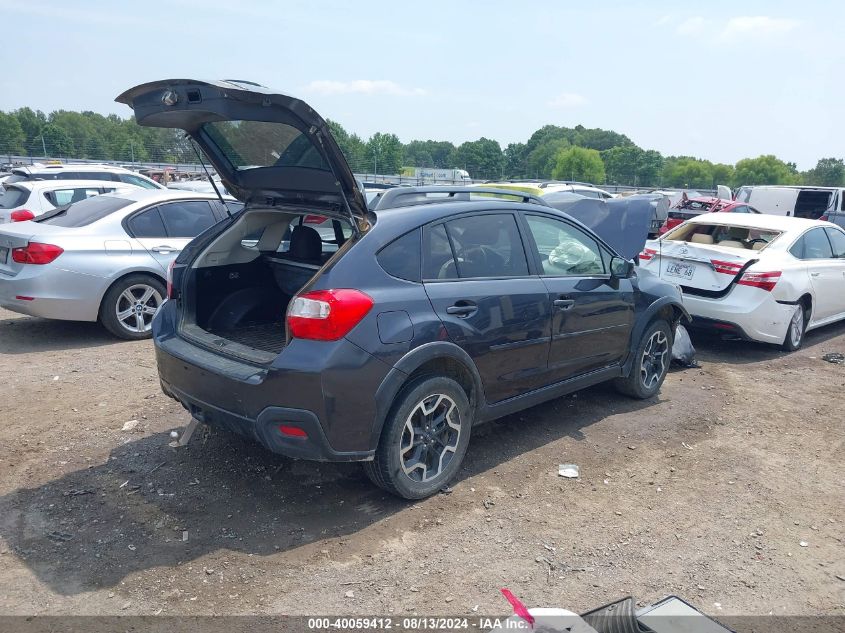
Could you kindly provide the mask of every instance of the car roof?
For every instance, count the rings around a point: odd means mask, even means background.
[[[48,180],[26,180],[18,181],[4,185],[9,188],[14,187],[21,187],[29,189],[30,191],[50,189],[62,189],[86,187],[97,188],[127,188],[131,189],[138,188],[142,188],[132,184],[116,181],[81,179],[77,179],[55,180],[52,179]]]
[[[193,199],[218,200],[217,194],[171,189],[147,189],[138,187],[112,194],[102,194],[105,195],[112,195],[135,202],[144,203],[151,203],[182,199]],[[224,196],[224,198],[235,200]]]
[[[94,163],[71,163],[73,164],[50,165],[36,165],[14,166],[13,173],[16,171],[28,174],[47,173],[68,170],[79,171],[79,170],[124,172],[135,173],[127,169],[119,166]]]
[[[704,223],[783,231],[803,231],[816,226],[832,227],[837,226],[829,222],[785,216],[762,214],[742,214],[708,213],[699,215],[686,221],[690,223]]]

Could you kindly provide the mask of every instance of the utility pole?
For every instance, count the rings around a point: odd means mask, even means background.
[[[41,134],[41,138],[43,151],[43,154],[45,158],[47,157],[47,153],[45,141],[44,136],[45,135]]]

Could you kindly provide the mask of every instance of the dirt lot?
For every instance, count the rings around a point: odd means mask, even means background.
[[[508,612],[497,590],[507,585],[530,606],[562,606],[579,612],[630,594],[647,603],[674,592],[712,614],[845,614],[845,462],[842,458],[845,367],[821,361],[825,351],[845,351],[845,325],[809,335],[805,350],[788,356],[766,346],[695,339],[703,368],[670,373],[659,399],[636,403],[603,386],[551,402],[476,430],[463,471],[451,493],[408,504],[373,490],[358,466],[292,462],[225,433],[205,432],[180,453],[168,448],[169,432],[187,422],[182,409],[159,392],[151,343],[117,343],[93,324],[51,322],[0,312],[0,614],[220,614],[253,613],[334,614],[459,614]],[[558,478],[556,466],[565,461],[581,465],[581,480]],[[139,422],[132,432],[120,430],[131,419]]]

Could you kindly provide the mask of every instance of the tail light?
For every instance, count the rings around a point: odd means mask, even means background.
[[[15,211],[11,212],[10,217],[11,222],[18,222],[27,221],[31,220],[35,218],[35,214],[31,211],[26,209],[20,209]]]
[[[32,242],[25,247],[12,248],[12,260],[17,263],[42,265],[51,263],[64,252],[62,248],[56,245]]]
[[[639,259],[643,261],[650,261],[657,254],[657,250],[648,248],[645,248],[639,255]]]
[[[775,271],[771,272],[745,272],[737,283],[742,285],[760,288],[770,292],[773,290],[782,273],[781,271]]]
[[[320,224],[324,222],[327,218],[325,216],[308,214],[303,219],[303,224]]]
[[[715,272],[735,276],[742,269],[742,264],[734,262],[730,262],[718,260],[710,260],[714,268]]]
[[[290,303],[287,313],[287,323],[290,334],[296,338],[329,341],[340,339],[355,327],[371,309],[374,303],[371,297],[360,291],[352,289],[315,290],[295,297]]]

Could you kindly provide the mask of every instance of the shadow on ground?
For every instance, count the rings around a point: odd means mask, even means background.
[[[31,317],[0,319],[0,354],[18,354],[56,351],[71,349],[78,349],[125,343],[112,336],[98,323],[54,320]]]
[[[789,353],[781,350],[779,346],[735,339],[723,338],[717,334],[692,330],[690,334],[697,353],[698,361],[724,364],[743,364],[783,359],[788,357]],[[845,322],[835,323],[806,333],[803,349],[819,346],[819,355],[823,354],[822,350],[830,340],[845,334]]]
[[[322,539],[350,535],[391,515],[406,512],[411,505],[371,486],[358,464],[332,464],[290,461],[232,434],[207,431],[178,453],[166,447],[169,437],[164,432],[129,442],[113,450],[106,463],[71,472],[40,487],[19,489],[0,498],[0,536],[34,574],[59,594],[70,595],[118,584],[126,575],[160,566],[172,566],[220,550],[233,550],[262,556],[288,550]],[[474,436],[459,480],[480,473],[565,435],[582,440],[582,430],[612,414],[630,412],[653,405],[655,401],[634,401],[617,394],[610,386],[597,386],[572,397],[552,401],[474,430]]]

